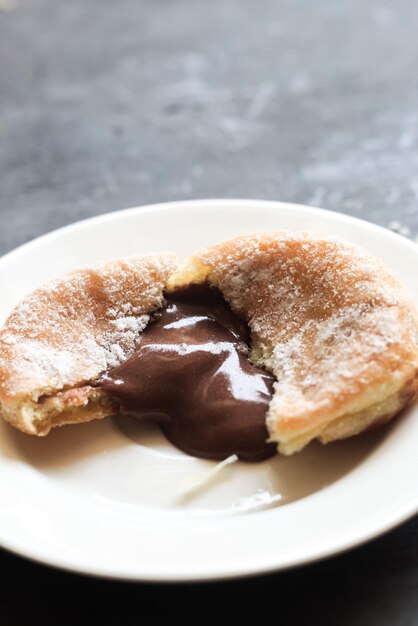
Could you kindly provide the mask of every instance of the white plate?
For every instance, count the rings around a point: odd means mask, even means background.
[[[188,457],[170,446],[157,431],[125,420],[110,420],[59,429],[44,439],[31,438],[2,423],[0,427],[0,543],[8,549],[40,561],[79,572],[134,580],[173,581],[218,579],[282,569],[311,561],[351,548],[397,525],[418,510],[418,454],[418,407],[412,408],[379,433],[324,447],[314,443],[298,455],[253,465],[235,463],[199,493],[190,493],[190,480],[214,464]],[[335,213],[289,204],[241,200],[216,200],[173,203],[133,209],[91,219],[51,233],[16,250],[0,259],[1,321],[23,295],[43,281],[80,265],[139,252],[173,250],[182,255],[237,234],[282,228],[307,229],[336,234],[362,246],[383,259],[399,275],[418,301],[416,274],[418,247],[405,239],[372,224]]]

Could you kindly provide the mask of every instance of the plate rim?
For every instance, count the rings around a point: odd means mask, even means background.
[[[0,256],[0,267],[13,256],[30,247],[36,246],[65,232],[69,232],[83,226],[94,222],[111,221],[121,216],[152,210],[161,210],[171,207],[189,206],[193,205],[200,209],[221,204],[230,206],[231,208],[239,203],[244,203],[248,206],[252,205],[256,206],[262,204],[268,207],[280,209],[290,209],[301,212],[307,209],[311,212],[319,215],[328,216],[346,223],[354,222],[360,225],[366,225],[380,233],[391,236],[414,250],[418,247],[417,243],[385,227],[370,221],[338,211],[293,202],[257,199],[233,198],[205,198],[169,201],[141,205],[137,205],[100,214],[75,221],[47,232],[17,246],[11,250]]]

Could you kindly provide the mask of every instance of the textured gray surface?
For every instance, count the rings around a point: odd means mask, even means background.
[[[418,5],[415,0],[380,1],[274,0],[194,0],[70,0],[19,0],[14,11],[0,13],[0,205],[3,227],[0,234],[0,251],[5,251],[26,240],[58,226],[97,213],[155,201],[201,197],[249,197],[295,201],[346,212],[386,225],[395,220],[408,227],[413,237],[418,231],[418,48],[417,39]]]
[[[0,253],[53,228],[95,214],[150,202],[199,197],[244,197],[287,200],[321,206],[391,226],[415,238],[418,232],[418,3],[414,0],[312,0],[60,0],[8,0],[10,11],[0,10]],[[103,623],[120,617],[125,625],[159,614],[167,603],[173,615],[205,609],[205,615],[213,615],[228,604],[236,618],[256,609],[267,598],[287,623],[373,624],[385,626],[418,624],[418,520],[413,520],[388,536],[344,556],[305,569],[251,581],[196,587],[142,587],[94,581],[57,573],[2,553],[0,565],[8,574],[8,594],[3,586],[0,616],[5,624],[71,624],[80,619],[80,603],[85,603]],[[48,588],[65,607],[64,612],[39,601]],[[20,589],[25,588],[27,602],[21,602]]]

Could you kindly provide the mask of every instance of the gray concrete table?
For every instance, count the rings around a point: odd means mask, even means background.
[[[151,202],[200,197],[238,197],[276,199],[316,205],[366,218],[416,239],[418,231],[418,3],[414,0],[259,0],[23,0],[0,0],[0,254],[57,226],[103,212]],[[343,556],[298,570],[256,579],[212,585],[172,587],[132,585],[93,580],[56,571],[1,552],[0,569],[6,577],[1,590],[0,615],[1,624],[71,624],[84,618],[129,624],[158,617],[167,609],[171,617],[194,615],[203,622],[227,609],[238,619],[247,614],[266,615],[263,600],[288,624],[309,623],[399,625],[418,624],[418,521],[413,520],[383,538]]]

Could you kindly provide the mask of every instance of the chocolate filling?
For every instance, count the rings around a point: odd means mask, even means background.
[[[180,449],[193,456],[211,459],[222,459],[233,454],[246,461],[259,461],[273,456],[276,451],[275,445],[267,442],[268,434],[265,424],[265,416],[272,396],[274,377],[269,373],[253,366],[246,357],[250,339],[247,325],[231,311],[219,290],[205,285],[191,285],[166,295],[166,308],[158,312],[140,337],[135,353],[123,364],[105,374],[99,382],[104,392],[115,402],[120,414],[158,422],[167,439]]]

